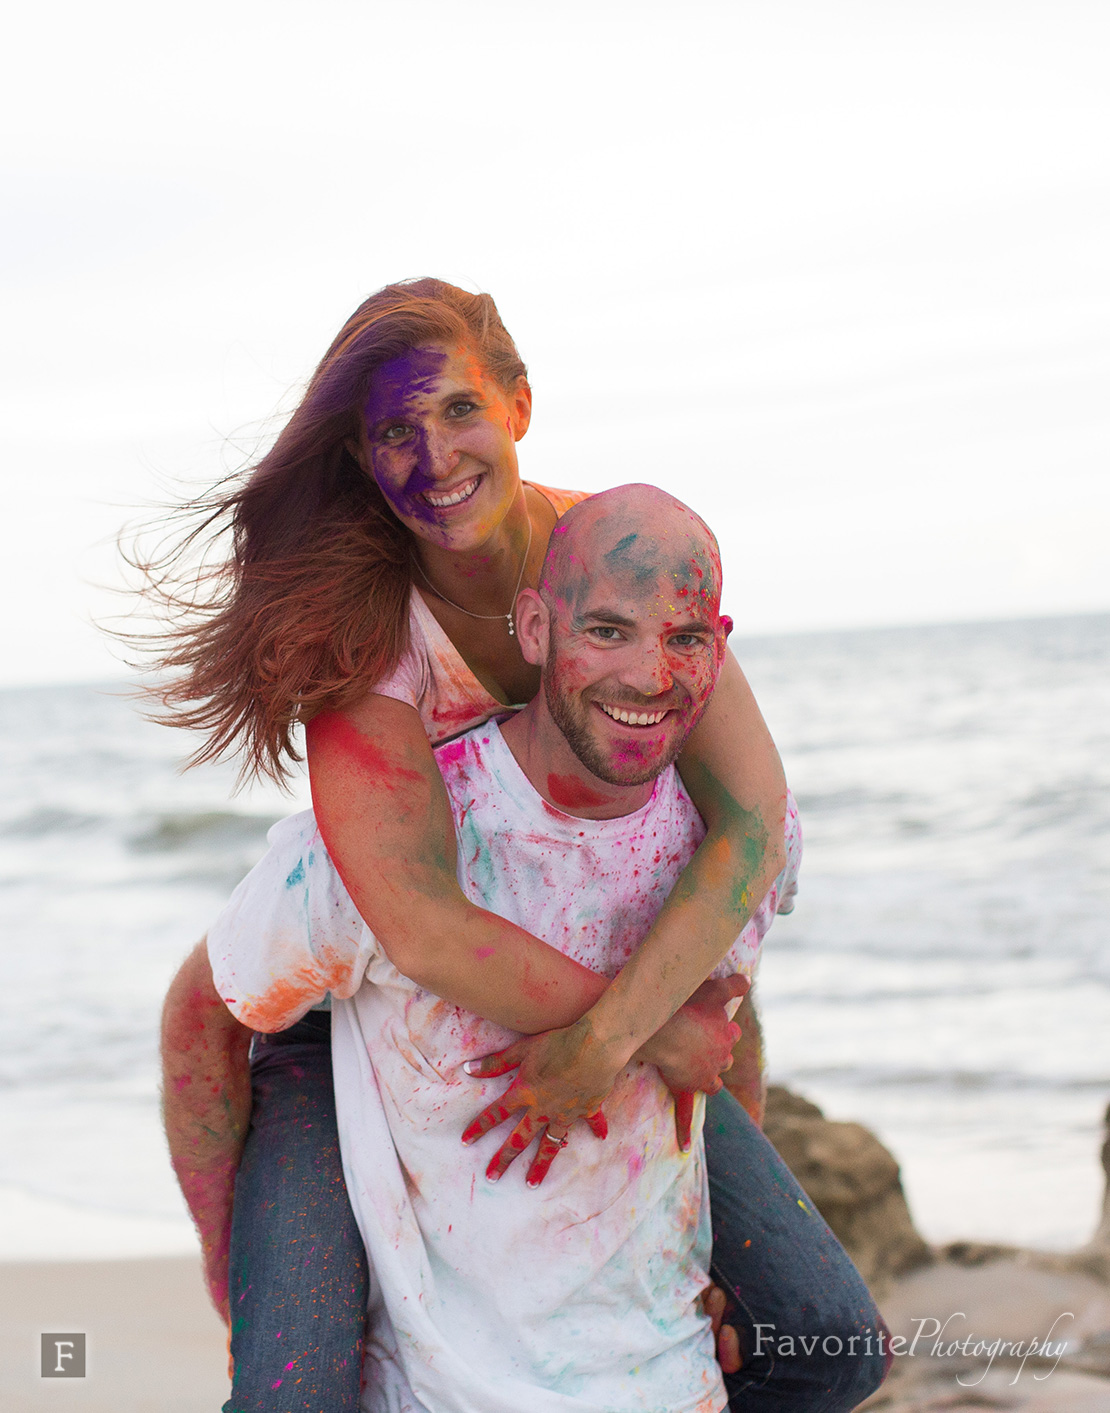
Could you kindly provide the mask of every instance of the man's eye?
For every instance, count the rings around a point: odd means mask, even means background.
[[[595,626],[591,631],[593,635],[603,641],[617,641],[620,636],[620,631],[617,627],[610,625]]]
[[[672,643],[679,647],[692,647],[701,645],[702,640],[699,635],[692,633],[676,634],[671,639]]]

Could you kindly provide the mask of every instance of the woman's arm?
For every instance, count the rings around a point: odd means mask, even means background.
[[[680,761],[689,791],[705,817],[709,831],[637,953],[611,985],[508,922],[467,901],[456,881],[454,828],[446,792],[414,709],[374,694],[354,709],[318,717],[308,727],[308,752],[317,820],[331,855],[359,911],[399,970],[434,993],[516,1030],[537,1036],[506,1099],[529,1111],[514,1136],[534,1135],[541,1114],[568,1123],[597,1109],[623,1066],[697,988],[728,950],[784,864],[785,783],[778,755],[742,673],[729,653],[716,693]]]
[[[373,693],[355,709],[316,717],[306,729],[315,818],[332,860],[357,909],[397,969],[419,985],[500,1025],[527,1034],[559,1029],[576,1021],[601,997],[609,982],[515,925],[468,900],[457,882],[454,822],[443,781],[417,712],[409,705]]]
[[[550,1122],[558,1133],[584,1113],[579,1095],[605,1093],[632,1055],[650,1060],[655,1036],[725,955],[785,866],[786,784],[778,754],[739,665],[728,652],[716,692],[679,760],[684,782],[707,823],[707,835],[675,885],[648,936],[593,1007],[575,1024],[521,1043],[513,1049],[520,1066],[512,1085],[468,1127],[467,1138],[473,1140],[516,1114],[523,1116],[489,1167],[502,1171]]]
[[[676,883],[649,934],[590,1013],[588,1018],[599,1043],[628,1057],[656,1032],[723,958],[786,864],[785,834],[786,782],[779,756],[747,682],[733,655],[728,651],[717,687],[703,718],[687,742],[678,762],[684,783],[708,828],[706,837]]]

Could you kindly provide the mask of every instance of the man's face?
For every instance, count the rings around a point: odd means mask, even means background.
[[[653,565],[620,562],[620,556],[606,555],[606,568],[563,584],[550,605],[550,636],[543,684],[548,710],[577,757],[597,778],[614,785],[638,785],[652,779],[674,760],[707,705],[719,675],[729,623],[719,615],[719,568],[709,550],[657,571]]]

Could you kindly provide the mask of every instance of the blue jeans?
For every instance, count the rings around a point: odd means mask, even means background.
[[[330,1014],[315,1011],[293,1027],[276,1035],[256,1035],[251,1047],[252,1109],[250,1128],[236,1180],[229,1263],[229,1298],[234,1372],[228,1413],[357,1413],[369,1282],[365,1250],[348,1199],[340,1158],[331,1065]]]
[[[347,1197],[338,1148],[327,1013],[314,1013],[285,1033],[256,1037],[252,1049],[253,1106],[250,1131],[236,1182],[230,1265],[231,1344],[235,1380],[223,1413],[357,1413],[368,1277],[364,1248]],[[705,1130],[714,1231],[713,1276],[735,1303],[729,1319],[737,1328],[742,1346],[743,1370],[726,1378],[732,1413],[847,1413],[880,1385],[885,1364],[875,1336],[882,1322],[860,1275],[766,1139],[731,1095],[724,1091],[708,1101]],[[795,1355],[785,1354],[784,1336],[793,1336]]]
[[[707,1100],[704,1128],[713,1234],[711,1275],[731,1300],[726,1320],[738,1330],[743,1366],[738,1374],[725,1376],[730,1410],[772,1410],[777,1413],[848,1413],[880,1386],[889,1365],[886,1327],[860,1274],[771,1144],[732,1095],[725,1089]]]

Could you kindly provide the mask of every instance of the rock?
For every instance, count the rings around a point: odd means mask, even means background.
[[[962,1240],[945,1244],[939,1248],[938,1255],[940,1259],[953,1265],[971,1268],[991,1264],[1004,1259],[1015,1257],[1021,1248],[999,1244]]]
[[[778,1085],[768,1088],[764,1132],[843,1245],[873,1291],[882,1291],[897,1276],[931,1263],[934,1258],[926,1242],[915,1229],[904,1194],[897,1161],[871,1131],[860,1124],[827,1120],[818,1106]]]

